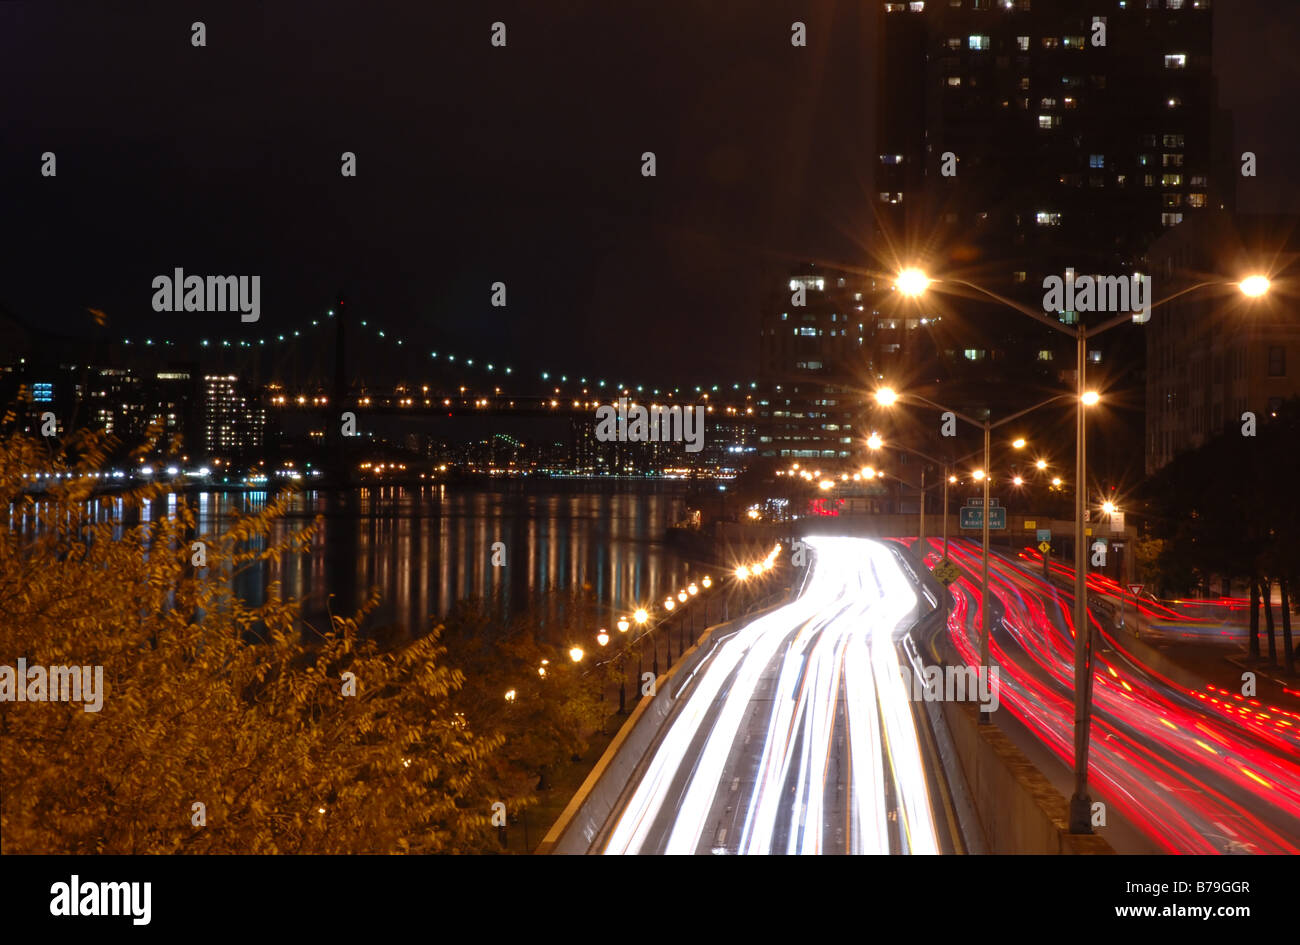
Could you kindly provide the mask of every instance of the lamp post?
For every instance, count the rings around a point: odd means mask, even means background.
[[[891,406],[904,397],[950,414],[983,430],[983,467],[974,477],[983,484],[982,523],[981,604],[980,639],[981,662],[980,671],[981,677],[988,672],[990,661],[990,635],[988,619],[989,586],[988,582],[990,486],[991,431],[1041,408],[1071,397],[1067,394],[1060,394],[994,422],[979,420],[915,394],[900,395],[891,388],[883,387],[874,392],[877,402],[883,406]],[[989,722],[989,713],[981,711],[979,715],[980,722]],[[945,506],[945,537],[947,511]]]
[[[1100,396],[1087,390],[1085,379],[1087,341],[1117,326],[1132,321],[1145,322],[1155,307],[1196,290],[1212,286],[1234,286],[1248,298],[1257,299],[1268,293],[1271,284],[1265,275],[1252,275],[1239,282],[1210,281],[1193,284],[1151,305],[1144,311],[1147,317],[1138,321],[1136,312],[1123,312],[1091,329],[1080,323],[1076,328],[1049,317],[1041,311],[1026,307],[973,283],[958,279],[942,280],[972,289],[1075,339],[1077,352],[1076,389],[1075,570],[1074,620],[1075,636],[1075,732],[1075,792],[1070,801],[1070,832],[1091,833],[1091,801],[1087,791],[1087,775],[1090,729],[1092,677],[1091,625],[1088,620],[1086,577],[1086,545],[1083,520],[1086,491],[1086,436],[1085,407],[1095,405]],[[907,296],[921,297],[933,282],[922,270],[911,268],[900,273],[894,285]],[[987,500],[984,519],[987,525]]]

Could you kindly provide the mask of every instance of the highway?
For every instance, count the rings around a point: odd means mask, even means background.
[[[797,599],[714,641],[683,687],[656,741],[627,788],[597,847],[603,853],[737,854],[938,853],[952,847],[950,818],[936,817],[935,776],[928,760],[928,731],[917,725],[899,667],[899,643],[918,614],[918,596],[894,553],[880,541],[821,537],[806,539],[813,552],[811,570]]]
[[[1092,618],[1100,642],[1095,675],[1090,788],[1093,798],[1113,806],[1158,849],[1173,853],[1300,853],[1300,713],[1241,695],[1241,671],[1224,662],[1222,676],[1198,686],[1146,665],[1134,647]],[[1042,579],[1037,561],[1019,565],[991,554],[992,661],[1001,669],[1001,706],[1068,768],[1073,758],[1073,594]],[[954,603],[947,637],[961,659],[972,666],[978,661],[979,549],[975,541],[952,541],[949,555],[964,574],[952,587]],[[1089,576],[1090,601],[1109,599],[1117,611],[1122,589],[1108,579]],[[1168,609],[1142,604],[1168,624],[1199,622]],[[930,566],[939,558],[940,543],[933,540],[925,551]],[[1052,565],[1064,577],[1073,577],[1070,569]],[[1136,601],[1127,594],[1130,613]],[[994,716],[1006,728],[1006,717]]]

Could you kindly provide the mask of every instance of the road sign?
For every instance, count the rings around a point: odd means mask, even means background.
[[[1050,529],[1036,529],[1036,540],[1039,542],[1050,542],[1052,537]]]
[[[1051,544],[1047,541],[1043,541],[1038,544],[1038,549],[1044,554],[1048,554],[1051,550]]]
[[[982,506],[972,506],[968,505],[959,509],[959,526],[963,529],[981,529],[983,523]],[[994,505],[990,505],[989,529],[994,530],[1006,530],[1006,508]]]
[[[1023,527],[1025,531],[1032,531],[1036,529],[1036,520],[1024,520]]]
[[[1129,591],[1135,596],[1140,596],[1144,588],[1144,584],[1129,584],[1127,586]]]
[[[946,587],[955,581],[960,577],[960,570],[946,557],[941,559],[937,562],[932,570],[934,577]]]

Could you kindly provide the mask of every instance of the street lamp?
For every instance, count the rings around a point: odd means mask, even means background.
[[[618,620],[616,625],[620,633],[626,633],[630,627],[630,623],[626,617],[622,617]]]
[[[597,641],[599,645],[603,647],[608,645],[610,637],[607,631],[603,627],[597,635]]]
[[[1159,305],[1204,287],[1234,285],[1248,298],[1260,298],[1269,291],[1270,283],[1266,276],[1253,274],[1236,283],[1209,281],[1188,286],[1147,308],[1143,319],[1139,322],[1134,312],[1121,313],[1091,329],[1082,324],[1070,326],[1039,311],[1026,307],[973,283],[958,279],[943,280],[965,286],[1067,335],[1076,340],[1076,472],[1075,495],[1075,602],[1074,611],[1075,645],[1074,687],[1075,699],[1075,792],[1070,801],[1070,832],[1091,833],[1091,802],[1087,792],[1092,664],[1091,629],[1087,614],[1086,545],[1084,533],[1084,507],[1086,488],[1086,434],[1085,407],[1097,405],[1100,398],[1097,392],[1086,390],[1085,383],[1087,340],[1131,320],[1139,324],[1149,319],[1150,311]],[[901,291],[914,297],[921,295],[934,281],[918,270],[907,270],[899,276],[898,285]],[[987,536],[987,498],[985,508],[985,532]]]
[[[569,651],[570,659],[575,663],[581,662],[585,654],[582,648],[574,645]]]
[[[1270,281],[1266,276],[1260,275],[1252,275],[1241,281],[1238,285],[1242,293],[1250,298],[1257,298],[1262,296],[1268,292],[1271,285]]]
[[[982,527],[981,628],[981,674],[987,674],[990,664],[990,637],[988,617],[989,591],[988,577],[990,486],[991,477],[985,473],[990,467],[991,431],[1016,420],[1036,410],[1060,401],[1071,399],[1073,395],[1060,394],[994,422],[979,420],[915,394],[907,394],[906,398],[948,413],[959,419],[983,430],[983,468],[974,471],[973,478],[983,484]],[[891,406],[903,397],[891,388],[884,387],[877,390],[875,395],[878,403]],[[979,717],[981,722],[989,722],[989,713],[981,711]],[[947,514],[945,509],[945,531],[947,522]]]

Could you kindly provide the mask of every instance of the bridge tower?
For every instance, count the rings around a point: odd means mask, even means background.
[[[348,408],[349,385],[346,371],[347,331],[351,313],[345,296],[340,290],[334,306],[335,338],[335,352],[333,381],[330,400],[330,407],[325,416],[325,426],[328,461],[326,475],[329,486],[346,487],[351,483],[351,464],[349,460],[348,438],[342,435],[342,415]]]

